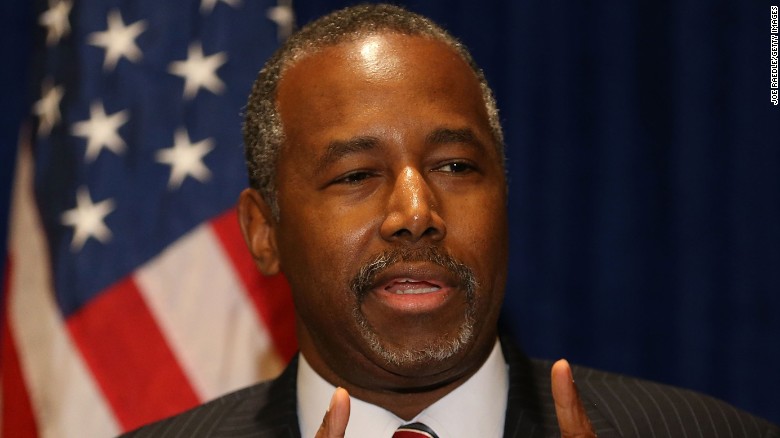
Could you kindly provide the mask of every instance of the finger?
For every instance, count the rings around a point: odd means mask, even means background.
[[[563,438],[576,438],[596,437],[577,391],[572,375],[571,368],[568,362],[562,359],[558,361],[553,365],[551,373],[552,387],[552,392],[561,435]]]
[[[350,401],[348,393],[345,389],[338,387],[334,393],[331,399],[328,411],[325,414],[321,425],[317,432],[315,438],[342,438],[344,437],[350,413]]]

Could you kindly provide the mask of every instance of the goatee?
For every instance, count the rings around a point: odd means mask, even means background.
[[[389,364],[397,366],[409,366],[445,360],[458,354],[473,339],[475,316],[475,296],[478,285],[472,269],[435,245],[418,248],[400,248],[388,250],[376,256],[361,267],[350,283],[350,287],[356,298],[353,316],[358,324],[360,332],[370,349]],[[421,347],[408,348],[389,345],[380,338],[361,310],[362,301],[371,289],[377,276],[398,262],[427,262],[435,264],[447,270],[458,279],[459,288],[465,292],[466,304],[463,320],[454,336],[445,334]]]

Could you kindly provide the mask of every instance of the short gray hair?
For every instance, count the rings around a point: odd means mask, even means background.
[[[251,91],[246,108],[243,129],[245,152],[250,186],[261,194],[270,208],[275,218],[279,219],[279,212],[275,180],[277,162],[284,137],[276,100],[277,87],[284,72],[303,56],[343,42],[353,41],[369,35],[386,32],[425,37],[439,41],[454,49],[471,68],[480,84],[495,146],[504,166],[504,142],[495,99],[482,71],[476,64],[466,47],[442,28],[427,18],[396,6],[383,4],[367,4],[345,8],[322,17],[305,26],[290,37],[266,63],[260,71]]]

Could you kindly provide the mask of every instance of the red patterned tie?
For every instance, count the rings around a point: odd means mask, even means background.
[[[421,423],[413,423],[409,424],[400,426],[394,434],[392,438],[439,438],[430,428],[425,425]]]

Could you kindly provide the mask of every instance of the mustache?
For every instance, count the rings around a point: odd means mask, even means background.
[[[369,291],[374,284],[377,276],[395,264],[402,262],[427,262],[435,264],[445,269],[457,278],[460,285],[465,291],[469,300],[473,298],[478,285],[475,274],[470,267],[436,246],[427,246],[414,248],[395,248],[387,250],[377,255],[360,267],[357,273],[350,282],[350,289],[360,301]]]

